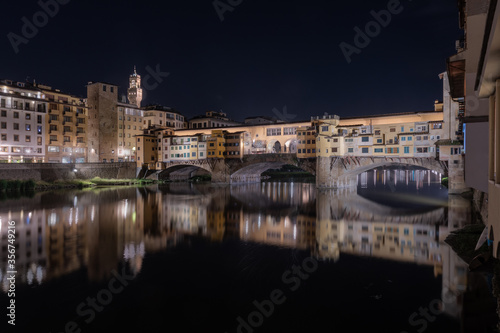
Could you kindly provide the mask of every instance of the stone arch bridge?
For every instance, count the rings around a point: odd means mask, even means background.
[[[415,166],[433,170],[442,174],[447,174],[447,169],[445,164],[432,158],[368,157],[323,157],[304,159],[298,159],[295,154],[257,154],[246,156],[240,159],[209,159],[166,163],[164,170],[157,171],[157,179],[168,179],[172,173],[187,168],[193,171],[204,169],[212,175],[212,182],[230,184],[256,182],[261,181],[261,174],[270,169],[277,169],[285,165],[293,165],[316,176],[317,188],[344,188],[357,186],[357,175],[371,169],[383,166]]]

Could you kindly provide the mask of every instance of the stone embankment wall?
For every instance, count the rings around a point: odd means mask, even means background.
[[[49,163],[10,163],[8,164],[0,164],[0,179],[13,180],[11,179],[27,180],[31,179],[36,180],[41,180],[49,182],[57,180],[86,179],[91,179],[95,177],[110,179],[127,179],[136,178],[136,163],[93,163],[71,164]]]
[[[483,192],[476,189],[473,189],[473,206],[474,210],[481,218],[483,222],[483,223],[488,224],[488,194]]]

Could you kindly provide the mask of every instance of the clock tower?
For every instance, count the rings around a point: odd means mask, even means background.
[[[136,69],[134,65],[134,72],[129,78],[129,82],[128,97],[129,103],[135,105],[139,108],[141,107],[142,95],[141,80],[141,76],[136,73]]]

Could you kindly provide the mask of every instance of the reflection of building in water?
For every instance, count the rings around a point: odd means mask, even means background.
[[[251,206],[264,208],[268,206],[274,207],[279,206],[295,207],[308,204],[315,201],[316,195],[316,189],[315,184],[308,184],[289,182],[266,182],[260,183],[244,184],[232,187],[231,188],[231,195],[240,201],[246,204],[247,208]]]
[[[177,195],[165,194],[162,203],[162,212],[165,217],[162,222],[169,226],[177,232],[187,234],[198,234],[205,235],[207,232],[207,207],[210,201],[210,197],[206,196],[186,195]]]
[[[314,216],[316,190],[314,184],[309,184],[278,182],[264,182],[266,183],[247,184],[231,187],[231,195],[236,201],[235,207],[228,208],[227,228],[229,234],[239,234],[240,240],[251,241],[275,245],[295,247],[304,249],[315,245],[316,220]]]
[[[30,285],[35,284],[41,284],[46,278],[46,265],[47,254],[45,234],[46,230],[45,216],[43,210],[38,209],[28,210],[11,210],[0,213],[0,279],[1,285],[0,290],[6,293],[8,289],[7,271],[17,271],[16,280]],[[9,249],[8,245],[13,245],[15,246],[15,266],[13,269],[9,268],[8,263]],[[15,236],[16,242],[12,244],[9,241],[9,221],[15,221],[15,230]]]
[[[436,277],[442,273],[442,311],[456,318],[461,316],[463,308],[463,294],[467,288],[468,266],[444,241],[450,232],[470,223],[470,201],[458,196],[449,196],[448,209],[442,208],[418,214],[403,214],[372,202],[368,202],[353,192],[327,191],[319,191],[317,198],[317,220],[316,235],[318,244],[317,257],[338,260],[341,252],[357,255],[364,255],[393,260],[411,262],[427,265],[433,265]]]
[[[439,243],[436,239],[438,231],[433,225],[417,225],[402,223],[394,223],[367,221],[352,221],[340,220],[334,221],[324,220],[318,222],[317,230],[318,252],[320,257],[338,259],[340,252],[378,257],[393,260],[431,264],[441,262],[441,255],[439,251]]]
[[[16,258],[17,282],[22,283],[38,283],[76,271],[86,266],[89,280],[99,280],[109,277],[120,261],[125,261],[133,273],[140,271],[145,252],[144,235],[144,220],[137,211],[137,202],[135,189],[115,191],[110,189],[91,192],[61,192],[46,194],[40,193],[23,205],[33,207],[33,210],[24,210],[22,206],[0,208],[1,229],[0,234],[2,238],[0,266],[2,284],[6,283],[5,276],[7,261],[7,221],[12,220],[16,221]]]
[[[461,313],[463,305],[463,298],[461,297],[462,293],[466,291],[467,287],[467,283],[468,265],[453,251],[449,245],[442,243],[440,248],[442,257],[442,264],[436,267],[438,273],[442,274],[442,310],[447,314],[454,317],[459,317]]]
[[[317,196],[317,230],[318,253],[319,257],[338,259],[340,252],[373,256],[394,260],[398,260],[428,264],[441,263],[441,255],[439,251],[439,235],[447,232],[448,228],[445,224],[445,208],[439,208],[429,212],[405,214],[391,208],[372,202],[361,197],[354,192],[320,191]]]
[[[240,238],[245,241],[251,241],[273,245],[277,245],[305,249],[311,247],[315,242],[316,218],[303,215],[295,216],[277,216],[255,213],[242,213],[240,221]]]
[[[74,195],[74,203],[67,206],[45,210],[47,223],[48,249],[48,257],[47,266],[50,278],[57,277],[79,269],[87,263],[88,256],[87,247],[87,235],[88,229],[85,222],[87,218],[87,209],[78,205],[78,197]]]
[[[207,222],[208,236],[213,240],[222,241],[224,237],[225,233],[226,225],[226,207],[229,203],[230,195],[229,191],[226,187],[226,189],[220,189],[216,191],[215,195],[212,195],[210,202],[207,208]]]

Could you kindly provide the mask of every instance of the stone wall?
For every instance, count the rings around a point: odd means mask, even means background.
[[[89,179],[96,177],[111,179],[127,179],[136,178],[136,163],[95,163],[73,164],[45,163],[20,163],[0,164],[0,179],[4,179],[9,180],[14,179],[27,180],[31,179],[36,180],[41,180],[51,182],[56,180]]]
[[[465,183],[464,162],[464,158],[461,158],[457,160],[449,160],[448,179],[448,186],[449,194],[460,194],[469,191]]]
[[[480,216],[483,223],[487,225],[488,223],[488,194],[479,190],[475,189],[473,189],[473,211]]]

